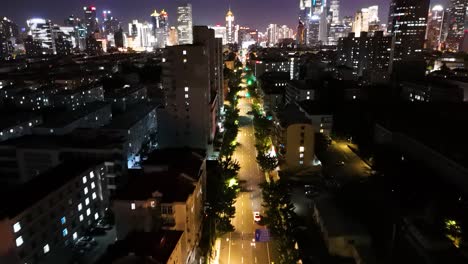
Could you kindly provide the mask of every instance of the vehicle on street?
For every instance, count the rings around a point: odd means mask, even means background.
[[[100,220],[99,220],[96,226],[96,227],[101,229],[108,230],[112,229],[112,226],[103,219],[102,219]]]
[[[260,214],[260,212],[256,212],[252,213],[254,214],[254,220],[255,222],[259,222],[262,218]]]
[[[345,164],[345,162],[344,161],[340,161],[335,164],[338,166],[344,166]]]

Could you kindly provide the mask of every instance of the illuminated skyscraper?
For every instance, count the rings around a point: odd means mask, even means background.
[[[129,33],[133,40],[132,45],[128,45],[135,50],[144,50],[151,49],[152,47],[153,41],[151,29],[151,25],[145,22],[143,23],[138,22],[138,20],[133,20],[133,22],[129,24]]]
[[[354,19],[353,28],[353,33],[354,31],[356,37],[359,37],[361,32],[372,32],[378,30],[379,30],[378,6],[374,5],[376,6],[371,6],[367,8],[363,8],[359,11],[356,12]]]
[[[424,45],[426,32],[427,19],[430,0],[392,0],[390,6],[388,28],[388,32],[392,34],[394,37],[392,48],[394,52],[393,57],[395,61],[408,59],[412,60],[420,57]]]
[[[192,8],[191,4],[187,3],[188,4],[179,5],[177,8],[177,23],[178,41],[179,45],[187,44],[191,44],[193,43],[192,12]]]
[[[87,33],[87,35],[90,35],[94,33],[99,30],[96,13],[96,7],[92,6],[86,7],[87,6],[83,7],[84,13],[84,22],[86,27]]]
[[[333,26],[334,23],[336,25],[340,23],[339,12],[340,5],[340,1],[338,0],[331,0],[330,3],[329,12],[331,16],[331,18],[330,22]]]
[[[232,12],[229,7],[229,9],[228,12],[227,12],[225,20],[226,20],[226,37],[227,43],[229,43],[230,44],[235,42],[235,31],[234,16]]]
[[[453,51],[457,51],[461,50],[462,43],[464,35],[466,16],[467,16],[468,2],[467,0],[450,0],[450,5],[448,11],[448,29],[446,43],[446,49]]]
[[[443,25],[444,15],[444,8],[440,5],[434,5],[428,15],[428,22],[426,34],[426,48],[434,50],[438,50],[440,46]]]
[[[103,14],[102,28],[102,32],[106,35],[110,34],[114,34],[118,30],[120,26],[120,22],[115,18],[111,15],[111,11],[109,10],[104,10],[102,14]]]
[[[42,54],[53,54],[56,52],[55,47],[55,40],[52,27],[52,24],[50,20],[39,18],[36,18],[27,20],[28,31],[28,35],[32,36],[32,40],[36,42],[41,44]]]
[[[168,16],[167,12],[163,9],[159,14],[156,9],[151,15],[152,24],[153,32],[155,39],[157,48],[163,48],[165,47],[167,43],[168,29]]]

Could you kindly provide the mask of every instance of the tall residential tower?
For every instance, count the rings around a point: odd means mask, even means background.
[[[180,45],[187,44],[192,44],[193,42],[193,35],[192,12],[192,5],[188,3],[184,4],[177,7],[177,26],[178,38],[178,42]]]

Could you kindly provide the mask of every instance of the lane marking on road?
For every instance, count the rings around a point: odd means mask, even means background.
[[[255,263],[257,263],[257,257],[255,257],[254,260]]]
[[[241,245],[242,250],[244,247],[243,242]]]
[[[241,261],[243,264],[244,260],[243,257],[241,257]]]

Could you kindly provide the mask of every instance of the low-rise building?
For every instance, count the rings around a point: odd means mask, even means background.
[[[2,176],[0,182],[10,184],[18,184],[27,182],[63,162],[64,158],[70,158],[77,162],[92,160],[106,161],[106,165],[109,172],[106,176],[108,181],[107,187],[111,193],[122,183],[120,177],[126,169],[126,147],[124,139],[119,135],[114,135],[108,132],[84,129],[77,129],[71,133],[63,136],[49,135],[28,135],[18,138],[0,142],[0,173]]]
[[[42,124],[43,121],[41,116],[33,114],[27,113],[16,112],[13,114],[0,114],[0,142],[6,140],[20,137],[24,135],[32,134],[32,128]]]
[[[401,96],[403,100],[414,102],[416,101],[423,102],[462,102],[464,98],[464,91],[456,85],[447,83],[442,84],[434,82],[403,82],[401,85],[402,90],[401,92]]]
[[[335,205],[332,198],[328,195],[323,195],[314,200],[313,211],[313,217],[316,223],[319,227],[329,254],[335,256],[354,258],[357,263],[369,263],[367,262],[357,261],[361,259],[370,259],[374,256],[369,256],[371,251],[371,238],[367,231],[359,224],[343,214]]]
[[[284,160],[285,164],[284,165],[288,168],[310,168],[316,165],[315,152],[314,148],[315,140],[315,129],[311,122],[299,108],[294,104],[289,104],[280,112],[275,117],[274,140],[274,144],[277,148],[280,159]]]
[[[56,112],[49,114],[44,114],[44,121],[41,125],[37,126],[32,129],[32,134],[39,135],[64,135],[69,133],[78,128],[99,128],[109,123],[112,118],[112,114],[110,105],[102,102],[91,102],[74,110],[70,110],[62,112]]]
[[[184,232],[185,239],[182,243],[182,250],[187,254],[184,263],[191,263],[194,259],[201,236],[201,232],[203,216],[203,207],[206,190],[206,162],[203,152],[187,149],[168,149],[154,151],[143,164],[143,169],[131,171],[128,183],[117,193],[112,207],[116,217],[116,228],[118,238],[123,238],[133,231],[146,231],[157,230],[161,227],[168,230],[176,230]]]
[[[169,230],[158,230],[160,231],[148,232],[132,232],[124,239],[118,241],[109,247],[107,253],[99,263],[116,263],[137,264],[143,262],[149,258],[157,263],[166,264],[185,264],[186,257],[186,252],[183,251],[183,246],[185,235],[183,231]]]
[[[330,137],[332,131],[333,125],[333,112],[330,107],[325,105],[310,101],[303,101],[298,104],[301,111],[303,111],[306,117],[311,121],[314,128],[316,132],[322,133]]]
[[[71,247],[77,239],[85,234],[85,230],[103,215],[108,202],[108,198],[105,191],[106,187],[106,167],[103,163],[83,162],[75,162],[61,164],[26,183],[2,192],[2,204],[0,212],[0,262],[5,264],[28,263],[46,263],[51,254]]]
[[[295,80],[293,81],[289,81],[286,86],[286,103],[294,104],[294,103],[303,101],[307,100],[311,100],[311,101],[315,100],[315,90],[322,85],[321,81],[305,80]]]
[[[105,101],[111,103],[113,108],[121,110],[125,110],[128,104],[137,103],[135,102],[140,102],[147,99],[147,91],[146,87],[142,86],[138,86],[124,85],[123,87],[105,91]]]
[[[140,159],[138,156],[143,145],[149,141],[151,135],[157,133],[157,122],[156,113],[158,105],[151,103],[140,103],[138,104],[128,105],[126,111],[118,115],[114,115],[112,121],[100,130],[122,137],[121,138],[126,140],[125,154],[128,168],[133,168]]]
[[[80,107],[84,106],[88,103],[96,101],[104,101],[104,91],[102,85],[92,85],[88,86],[82,87],[78,89],[64,89],[56,93],[52,97],[54,107],[65,107],[68,109],[74,110]]]

